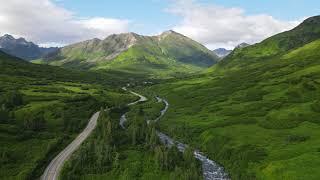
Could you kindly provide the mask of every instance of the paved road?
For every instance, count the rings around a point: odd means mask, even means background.
[[[68,159],[70,156],[81,144],[91,133],[95,128],[97,124],[97,120],[99,116],[99,112],[96,112],[91,118],[85,129],[80,133],[74,141],[70,144],[61,152],[53,159],[46,169],[44,173],[41,177],[41,180],[57,180],[61,170],[64,164]]]
[[[215,162],[206,157],[203,153],[198,150],[194,150],[194,157],[200,161],[202,162],[202,167],[204,180],[229,180],[228,174],[225,172],[224,168]],[[179,150],[180,152],[184,152],[186,148],[188,145],[182,143],[178,141],[173,140],[172,138],[161,132],[157,131],[157,134],[163,144],[170,147],[175,144]],[[158,103],[164,102],[165,106],[165,108],[160,112],[160,116],[154,120],[148,120],[148,124],[151,121],[156,121],[160,120],[167,111],[169,107],[169,103],[166,100],[159,97],[156,97]],[[123,114],[120,119],[120,126],[122,120],[122,126],[124,129],[123,123],[127,120],[125,114]],[[130,91],[133,95],[134,94],[138,96],[145,101],[147,100],[146,98],[141,95],[134,92]],[[126,89],[124,88],[124,90],[128,90]]]
[[[147,98],[139,94],[132,91],[129,91],[129,92],[133,94],[134,95],[138,96],[140,99],[134,102],[133,102],[126,105],[131,106],[141,102],[144,102],[148,100]],[[126,114],[125,112],[120,118],[119,126],[120,125],[124,130],[125,128],[124,123],[127,121]],[[129,90],[126,90],[128,89],[124,87],[122,88],[124,91],[128,91]]]
[[[139,94],[132,91],[129,91],[131,93],[134,95],[139,97],[140,99],[134,102],[133,102],[126,105],[131,106],[141,102],[143,102],[149,100],[145,97]],[[123,87],[122,89],[126,91],[128,91],[127,89],[128,88]]]

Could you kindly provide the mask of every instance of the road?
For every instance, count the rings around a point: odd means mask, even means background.
[[[230,180],[229,175],[225,172],[224,168],[212,160],[211,160],[198,150],[194,150],[194,157],[200,161],[202,162],[202,167],[204,180]],[[167,146],[170,147],[175,144],[176,145],[180,152],[184,152],[186,148],[188,145],[182,143],[173,139],[165,134],[161,132],[157,131],[157,134],[161,142]],[[149,120],[146,122],[150,123],[150,121],[159,121],[164,115],[167,111],[169,107],[169,103],[166,100],[159,97],[156,97],[158,103],[159,103],[163,102],[165,105],[164,109],[161,110],[160,114],[159,118],[158,116],[155,120]],[[127,122],[127,119],[125,115],[126,113],[121,116],[120,121],[120,126],[122,123],[122,127],[125,128],[123,125],[126,120]],[[147,101],[147,98],[137,93],[130,91],[131,93],[140,97],[140,100]],[[127,91],[126,87],[123,89]],[[129,103],[132,104],[137,104],[135,103]]]
[[[145,97],[139,94],[132,91],[129,91],[130,93],[134,95],[139,97],[140,99],[134,102],[128,104],[126,105],[131,106],[141,102],[143,102],[149,100]],[[125,91],[128,91],[127,88],[123,87],[122,89]]]
[[[58,177],[62,168],[64,164],[75,150],[79,147],[82,143],[92,132],[95,128],[97,124],[97,121],[99,116],[99,112],[96,112],[91,118],[85,129],[77,136],[75,140],[74,140],[61,152],[52,160],[41,177],[41,180],[58,180]]]
[[[140,99],[134,102],[127,104],[127,106],[131,106],[141,102],[144,102],[148,100],[147,98],[139,94],[132,91],[129,91],[132,94],[139,97]],[[125,112],[120,118],[119,126],[120,125],[124,130],[125,128],[124,123],[127,121],[126,114]],[[126,87],[121,88],[125,91],[128,91]]]

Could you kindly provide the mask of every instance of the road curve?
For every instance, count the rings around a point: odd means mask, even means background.
[[[141,102],[144,102],[148,100],[147,98],[139,94],[132,91],[129,91],[132,94],[139,97],[140,99],[134,102],[127,104],[127,106],[131,106]],[[119,126],[120,125],[124,130],[125,128],[124,123],[127,121],[126,114],[125,112],[120,118]],[[121,88],[125,91],[128,91],[126,87]]]
[[[149,100],[145,97],[139,94],[132,91],[129,91],[130,93],[134,95],[139,97],[140,99],[134,102],[128,104],[126,105],[131,106],[141,102],[143,102]],[[122,89],[125,91],[128,91],[127,88],[123,87]]]
[[[62,151],[52,160],[41,177],[41,180],[58,180],[58,177],[63,166],[70,156],[81,144],[92,132],[95,128],[97,124],[98,117],[100,112],[96,112],[91,118],[85,129]]]

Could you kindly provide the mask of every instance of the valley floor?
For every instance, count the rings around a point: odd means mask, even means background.
[[[169,135],[200,149],[223,165],[231,175],[231,179],[291,179],[319,179],[320,175],[318,170],[320,166],[320,127],[319,118],[320,114],[319,107],[319,70],[317,66],[313,66],[314,70],[306,68],[306,63],[317,63],[319,62],[304,60],[304,70],[292,72],[289,68],[283,68],[281,73],[277,68],[273,69],[276,65],[269,62],[257,67],[251,67],[245,70],[223,75],[210,75],[157,85],[145,90],[155,92],[160,96],[166,97],[171,104],[167,114],[160,123],[160,128]],[[270,71],[261,71],[262,66]],[[297,60],[290,63],[302,63]],[[289,63],[283,60],[283,64]]]

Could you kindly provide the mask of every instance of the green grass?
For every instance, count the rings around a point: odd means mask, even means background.
[[[160,78],[166,78],[179,76],[199,72],[204,69],[202,67],[194,66],[194,65],[181,62],[172,56],[168,56],[164,55],[159,47],[155,47],[150,45],[151,46],[135,46],[122,53],[113,60],[111,61],[99,61],[97,66],[92,68],[94,70],[118,70],[125,73],[132,74],[138,74],[142,75],[146,77],[159,79]]]
[[[103,92],[106,89],[88,89],[86,94],[84,91],[78,91],[77,87],[66,86],[68,91],[71,89],[75,90],[68,93],[58,93],[56,92],[48,93],[49,87],[58,87],[54,84],[35,88],[34,86],[28,87],[24,87],[23,96],[26,100],[25,104],[11,111],[13,114],[9,122],[1,122],[2,128],[0,141],[3,146],[1,148],[1,153],[5,153],[8,159],[0,169],[0,177],[5,177],[8,179],[25,179],[29,177],[39,176],[43,167],[39,169],[38,165],[44,161],[54,157],[48,153],[50,151],[53,155],[60,151],[66,145],[71,141],[86,124],[93,112],[98,110],[103,103],[109,106],[114,106],[123,101],[126,101],[129,96],[125,96],[114,92]],[[27,118],[33,118],[35,114],[41,114],[45,122],[44,128],[36,131],[24,130],[24,124]],[[33,90],[45,90],[45,93],[40,92],[34,93]],[[90,94],[98,90],[104,94]],[[89,94],[88,98],[81,99],[76,97],[84,97]],[[11,131],[7,132],[6,127],[11,127]],[[61,148],[55,148],[61,144]],[[52,92],[57,89],[52,88]],[[55,149],[53,153],[51,149]]]
[[[0,163],[0,179],[34,179],[39,177],[50,160],[59,152],[83,129],[91,115],[95,112],[99,110],[101,106],[118,106],[136,98],[116,88],[111,88],[112,83],[108,82],[99,84],[99,79],[89,73],[73,71],[69,71],[64,69],[42,65],[34,65],[12,57],[0,52],[0,145],[0,154],[1,158]]]
[[[202,46],[180,36],[167,38],[158,45],[148,41],[142,45],[132,47],[110,62],[98,62],[97,68],[85,62],[87,58],[97,60],[104,55],[98,52],[84,54],[76,49],[70,55],[70,59],[62,57],[63,61],[52,62],[52,65],[63,65],[67,67],[95,70],[88,72],[64,69],[40,64],[42,60],[37,60],[34,65],[0,52],[0,144],[5,146],[0,146],[0,179],[34,179],[40,176],[46,165],[55,155],[73,139],[86,124],[90,116],[102,106],[114,107],[115,113],[111,116],[113,127],[111,140],[107,138],[110,134],[107,123],[99,123],[99,128],[72,157],[64,169],[62,179],[68,178],[99,179],[187,179],[191,172],[199,173],[199,164],[193,167],[187,162],[188,158],[180,157],[179,161],[172,161],[178,169],[156,167],[165,160],[158,155],[170,150],[156,148],[152,136],[152,130],[146,128],[145,120],[157,117],[163,105],[156,102],[153,96],[157,94],[169,101],[170,105],[168,112],[157,125],[162,131],[183,142],[203,151],[211,158],[222,164],[230,174],[232,179],[304,179],[317,180],[320,176],[318,170],[320,166],[320,83],[320,34],[318,17],[310,18],[293,30],[271,37],[260,43],[244,48],[237,49],[219,64],[209,69],[205,73],[190,77],[191,73],[198,73],[210,64],[206,60],[211,59]],[[135,86],[145,80],[151,77],[156,85],[151,87],[137,88],[149,97],[150,101],[130,107],[128,127],[128,131],[119,130],[118,122],[120,114],[126,110],[123,105],[137,98],[117,88],[129,82]],[[177,78],[164,81],[158,79]],[[121,154],[119,159],[115,158],[117,153]],[[205,54],[197,56],[201,52]]]
[[[6,55],[0,53],[2,60],[0,57],[1,68],[3,73],[0,73],[0,90],[1,94],[0,99],[0,142],[3,146],[0,149],[1,160],[0,174],[0,178],[11,179],[34,179],[40,177],[48,163],[83,129],[92,114],[102,107],[112,107],[116,109],[138,98],[124,91],[114,87],[115,78],[110,82],[102,82],[100,78],[107,77],[105,72],[93,77],[91,73],[73,71],[69,74],[66,70],[55,67],[43,65],[33,65]],[[114,138],[117,143],[117,151],[120,155],[119,168],[106,169],[97,173],[92,167],[103,169],[103,165],[99,164],[95,161],[89,166],[84,169],[80,168],[80,172],[82,179],[120,179],[129,177],[143,179],[167,179],[173,176],[181,175],[181,168],[176,174],[174,169],[166,170],[161,170],[155,166],[154,154],[153,150],[147,149],[144,144],[131,145],[131,140],[130,133],[119,129],[118,126],[117,130],[119,134]],[[157,103],[152,95],[150,95],[150,102],[138,105],[129,113],[131,118],[141,105],[145,111],[145,115],[150,118],[154,118],[159,115],[159,111],[163,108],[163,104]],[[120,110],[114,118],[114,122],[118,125],[119,115],[124,110]],[[83,151],[88,148],[87,144],[82,147],[79,152],[82,157]],[[99,128],[94,136],[100,137],[102,132]],[[95,155],[91,155],[86,163],[90,164],[90,158],[95,158]],[[104,141],[99,145],[95,145],[95,147],[104,147]],[[87,141],[92,148],[91,142],[96,140],[91,139]],[[76,161],[79,154],[74,154],[74,161]],[[120,81],[119,86],[127,81]],[[88,77],[81,79],[83,75],[88,75]],[[99,153],[104,157],[105,153]],[[66,172],[74,172],[70,169]],[[73,179],[78,176],[72,175]],[[46,74],[48,71],[53,73]],[[146,120],[140,117],[142,121]]]
[[[318,39],[319,39],[320,29],[319,27],[320,23],[319,16],[315,16],[305,20],[305,21],[295,28],[289,31],[284,32],[271,37],[261,42],[245,48],[241,48],[237,49],[231,53],[231,55],[226,58],[226,62],[222,63],[230,67],[237,65],[242,65],[241,61],[252,60],[261,60],[269,58],[278,55],[282,55],[287,53],[288,51],[296,49],[301,47]],[[232,63],[228,61],[236,61]]]
[[[316,40],[301,47],[295,48],[280,55],[271,56],[262,60],[258,58],[239,59],[240,56],[228,57],[230,58],[208,71],[206,75],[161,84],[146,89],[151,92],[155,92],[168,99],[170,106],[168,112],[160,122],[161,129],[169,134],[195,146],[206,152],[210,157],[225,166],[233,179],[318,179],[320,175],[317,170],[320,166],[319,149],[320,108],[318,99],[320,98],[320,60],[320,40]],[[251,52],[257,49],[248,47],[245,51]]]

